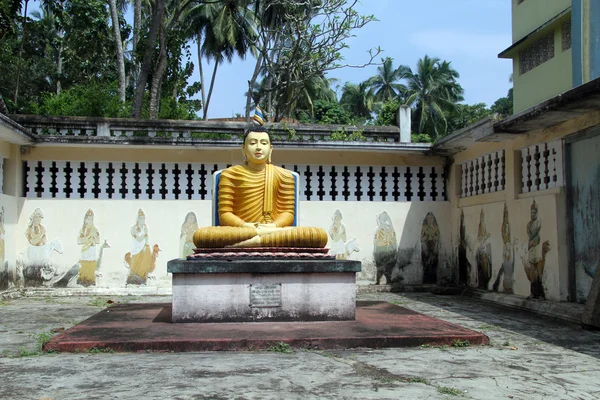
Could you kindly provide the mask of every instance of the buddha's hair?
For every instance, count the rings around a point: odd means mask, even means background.
[[[262,126],[254,126],[245,130],[243,138],[243,143],[245,144],[246,139],[250,132],[263,132],[267,134],[269,138],[269,141],[272,142],[270,134],[267,129],[266,129]]]

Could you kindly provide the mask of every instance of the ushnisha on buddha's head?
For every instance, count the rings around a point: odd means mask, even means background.
[[[266,129],[262,127],[252,127],[245,132],[242,147],[244,158],[246,165],[251,168],[261,167],[271,162],[271,158],[272,146],[270,136]]]

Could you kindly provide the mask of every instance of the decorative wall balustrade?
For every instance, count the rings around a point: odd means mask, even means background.
[[[44,117],[32,115],[10,115],[13,119],[42,139],[56,137],[67,138],[71,137],[116,138],[160,138],[182,140],[206,139],[211,140],[230,140],[241,141],[248,124],[244,122],[168,120],[146,120],[119,118],[61,117]],[[312,142],[319,141],[334,141],[381,142],[391,143],[399,142],[400,136],[398,127],[368,126],[362,127],[319,124],[314,125],[306,124],[273,123],[266,125],[274,141]]]
[[[212,173],[229,166],[224,164],[178,163],[91,162],[65,161],[24,161],[24,192],[26,197],[57,198],[114,199],[179,199],[208,200],[212,198]],[[300,199],[307,201],[446,201],[446,187],[443,167],[420,166],[342,166],[320,165],[284,165],[283,167],[298,172],[301,176]]]
[[[505,159],[504,148],[503,149],[469,160],[461,164],[461,197],[468,197],[488,193],[503,191],[506,185],[505,168]]]
[[[527,193],[557,187],[562,187],[564,182],[563,175],[563,147],[561,139],[550,142],[535,144],[525,148],[521,149],[521,171],[522,193]]]

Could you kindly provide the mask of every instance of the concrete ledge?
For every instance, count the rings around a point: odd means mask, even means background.
[[[283,273],[313,273],[352,272],[356,273],[361,271],[361,262],[350,260],[297,260],[275,259],[234,259],[227,260],[192,260],[176,259],[168,261],[167,266],[167,272],[175,274],[220,274],[243,273],[258,273],[262,274]]]
[[[471,289],[464,292],[467,296],[484,300],[511,307],[534,312],[545,316],[568,321],[580,324],[582,315],[585,307],[583,304],[568,302],[557,302],[545,300],[528,299],[516,295],[484,291]]]

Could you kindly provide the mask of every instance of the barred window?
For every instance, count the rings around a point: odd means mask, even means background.
[[[523,50],[519,52],[519,70],[521,75],[529,71],[554,57],[554,31],[551,31],[531,45]]]
[[[568,21],[563,24],[562,29],[562,51],[565,51],[571,48],[572,43],[571,40],[571,21]]]

